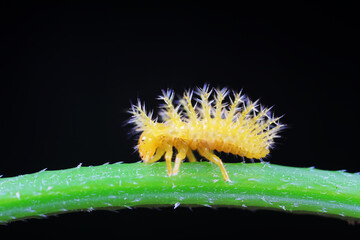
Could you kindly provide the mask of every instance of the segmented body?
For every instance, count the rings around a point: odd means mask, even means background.
[[[147,114],[140,102],[132,107],[130,111],[133,115],[130,122],[135,124],[135,131],[142,132],[137,147],[141,157],[145,163],[158,161],[165,154],[169,176],[178,173],[182,160],[186,157],[191,161],[196,161],[192,151],[197,150],[202,156],[218,165],[226,181],[228,181],[229,177],[221,160],[214,154],[213,150],[229,153],[253,159],[261,159],[268,154],[279,131],[284,125],[279,123],[279,118],[275,118],[271,113],[269,108],[264,108],[256,102],[252,102],[246,97],[240,93],[234,93],[228,104],[223,101],[228,96],[229,92],[226,88],[209,90],[208,84],[196,91],[196,105],[192,102],[193,91],[186,91],[178,106],[173,105],[174,93],[169,90],[158,98],[165,102],[160,113],[163,123],[152,119],[152,113]],[[177,151],[174,168],[173,170],[171,162],[174,146]],[[214,90],[214,100],[210,98]]]

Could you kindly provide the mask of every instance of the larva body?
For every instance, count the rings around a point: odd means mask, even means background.
[[[193,91],[186,91],[182,99],[180,99],[180,104],[175,107],[173,103],[174,92],[170,91],[164,92],[159,98],[165,102],[160,113],[163,120],[161,123],[152,119],[152,113],[146,114],[145,107],[140,104],[132,106],[131,112],[133,115],[130,122],[135,124],[135,131],[142,132],[137,146],[142,160],[146,163],[158,161],[165,153],[165,159],[167,163],[168,175],[174,175],[178,173],[182,161],[186,156],[190,162],[196,161],[192,151],[197,150],[202,156],[218,165],[226,181],[230,180],[222,161],[214,154],[214,150],[233,154],[253,159],[259,159],[265,157],[268,153],[278,132],[283,126],[278,122],[279,118],[275,118],[271,116],[270,109],[265,108],[250,100],[240,93],[234,93],[229,104],[223,103],[229,92],[228,89],[214,90],[215,94],[213,101],[210,98],[213,90],[210,90],[206,84],[203,88],[199,88],[196,92],[199,97],[194,100],[198,103],[194,105],[192,102]],[[171,163],[174,147],[177,151],[174,168]]]

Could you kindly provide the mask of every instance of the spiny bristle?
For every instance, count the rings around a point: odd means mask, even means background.
[[[174,97],[174,93],[172,90],[168,89],[167,91],[162,90],[162,96],[161,94],[158,98],[158,100],[162,100],[166,103],[161,105],[160,106],[161,110],[159,113],[159,114],[162,118],[163,121],[175,121],[179,122],[181,121],[181,117],[179,113],[180,105],[174,107],[173,102]]]
[[[216,94],[215,99],[216,105],[212,115],[213,115],[214,118],[218,119],[222,119],[224,113],[224,109],[227,107],[227,103],[223,103],[223,101],[226,97],[228,94],[228,90],[225,88],[224,88],[220,90],[219,89],[215,89]]]
[[[209,101],[209,98],[213,90],[214,89],[209,90],[209,86],[208,84],[204,84],[203,88],[197,88],[197,89],[196,93],[199,97],[195,100],[201,104],[201,109],[199,109],[200,112],[203,120],[210,120],[211,116],[212,106],[213,100]]]
[[[139,132],[143,131],[147,128],[148,128],[156,122],[152,120],[153,110],[146,114],[145,103],[141,103],[140,99],[139,98],[136,105],[132,105],[128,112],[133,115],[132,116],[128,121],[129,125],[130,124],[136,125],[134,127],[134,131]]]
[[[192,99],[194,91],[193,90],[189,90],[184,92],[183,98],[180,99],[179,102],[183,107],[186,113],[186,117],[184,116],[183,115],[183,120],[187,122],[193,122],[197,120],[198,119],[198,115],[196,111],[195,110],[197,106],[192,104]]]

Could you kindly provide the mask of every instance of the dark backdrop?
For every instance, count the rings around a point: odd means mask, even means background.
[[[251,99],[261,98],[261,103],[268,106],[274,105],[276,115],[285,114],[282,121],[288,125],[277,145],[267,160],[276,164],[334,170],[345,169],[350,172],[360,171],[357,159],[359,134],[358,117],[359,44],[357,14],[353,6],[291,4],[246,6],[202,4],[198,3],[119,5],[101,4],[26,5],[13,3],[2,3],[0,16],[1,38],[0,43],[1,151],[0,174],[6,177],[35,172],[45,168],[52,170],[75,167],[80,163],[86,166],[120,161],[131,162],[139,161],[139,155],[132,150],[136,140],[128,136],[131,127],[122,125],[130,117],[126,111],[139,96],[150,109],[156,109],[158,103],[155,99],[162,89],[170,88],[181,94],[185,88],[201,87],[205,82],[217,87],[226,86],[235,90],[243,89]],[[67,214],[45,220],[31,220],[0,227],[3,231],[59,232],[73,229],[83,233],[112,232],[122,235],[124,230],[129,234],[165,234],[166,230],[186,232],[199,231],[211,234],[218,231],[215,226],[227,233],[236,233],[247,229],[264,227],[308,229],[313,228],[354,230],[346,222],[317,216],[301,215],[264,211],[253,212],[239,209],[210,209],[164,208],[160,210],[139,209],[122,210],[118,213],[103,211]]]

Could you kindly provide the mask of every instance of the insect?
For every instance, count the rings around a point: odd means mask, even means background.
[[[214,150],[252,159],[261,159],[268,155],[270,150],[273,146],[275,138],[279,137],[278,132],[285,126],[279,122],[280,117],[274,117],[270,108],[266,108],[258,104],[258,100],[254,102],[240,92],[231,91],[226,88],[218,89],[211,88],[206,84],[201,88],[185,91],[182,98],[174,105],[174,94],[172,90],[162,91],[162,95],[157,98],[163,101],[160,112],[161,122],[153,118],[153,112],[146,112],[144,104],[138,99],[137,105],[133,105],[129,111],[132,115],[129,122],[135,125],[134,130],[141,133],[136,147],[144,163],[152,163],[158,161],[164,154],[166,163],[168,175],[176,175],[179,171],[181,163],[186,157],[191,163],[196,161],[193,151],[197,151],[202,156],[211,162],[215,163],[220,169],[225,181],[230,181],[229,176],[221,159],[215,154]],[[172,159],[174,147],[177,151],[174,166],[172,169]]]

